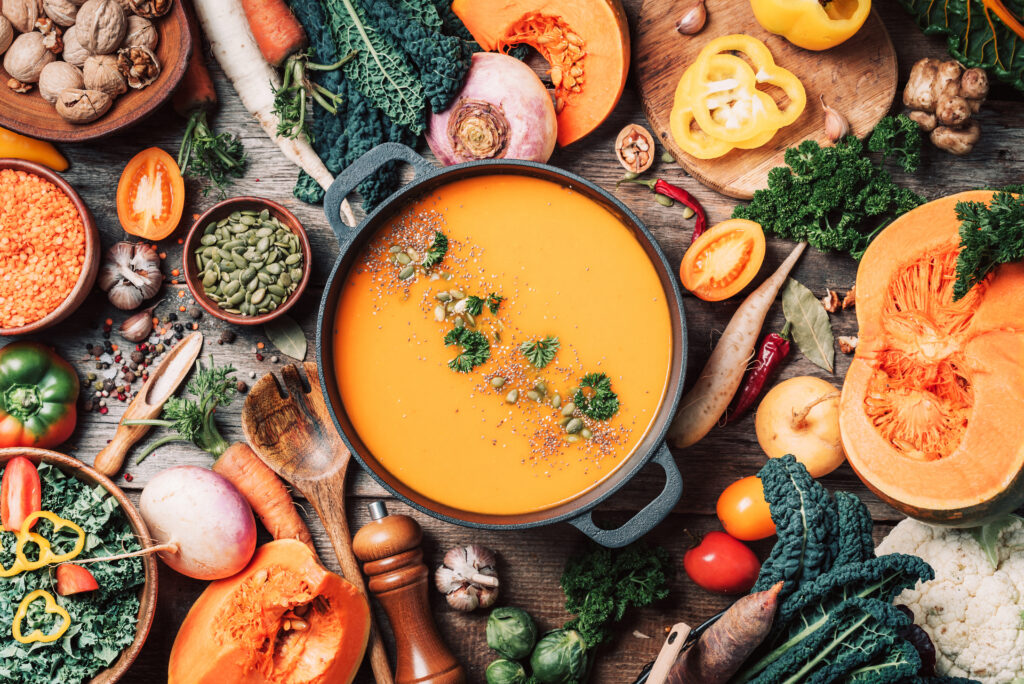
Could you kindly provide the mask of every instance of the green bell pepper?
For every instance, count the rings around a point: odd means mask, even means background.
[[[79,379],[73,367],[49,347],[31,342],[17,342],[0,349],[0,447],[33,447],[46,448],[58,445],[68,439],[74,430],[77,418],[76,404],[79,393]]]

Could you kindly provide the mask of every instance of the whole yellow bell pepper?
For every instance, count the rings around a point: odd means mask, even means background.
[[[757,20],[765,30],[782,36],[795,45],[810,50],[824,50],[837,46],[855,35],[867,19],[871,9],[871,0],[764,0],[750,0],[752,9]]]

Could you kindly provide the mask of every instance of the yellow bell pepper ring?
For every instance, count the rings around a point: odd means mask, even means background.
[[[73,559],[81,553],[85,545],[86,534],[80,526],[69,520],[64,519],[49,511],[34,511],[24,518],[21,530],[16,535],[17,542],[15,549],[16,562],[13,567],[22,564],[21,570],[31,571],[48,565],[62,563]],[[54,533],[64,528],[68,528],[74,531],[78,537],[74,546],[71,550],[63,554],[56,554],[52,551],[50,541],[41,535],[30,531],[31,527],[35,520],[40,518],[48,520],[52,523]],[[30,542],[35,543],[39,549],[39,556],[37,560],[33,561],[28,560],[24,553],[25,547]]]
[[[53,595],[43,589],[37,589],[26,596],[21,602],[15,614],[12,626],[12,637],[20,643],[27,644],[36,642],[43,643],[51,643],[60,638],[69,629],[71,622],[71,618],[67,610],[58,604]],[[27,635],[23,634],[21,626],[32,603],[40,599],[44,600],[44,613],[59,615],[62,619],[62,623],[55,631],[45,634],[39,629],[35,629]]]
[[[805,49],[819,51],[835,47],[855,35],[863,25],[871,11],[871,0],[763,0],[750,0],[752,10],[759,24],[767,31],[782,36],[795,45]]]

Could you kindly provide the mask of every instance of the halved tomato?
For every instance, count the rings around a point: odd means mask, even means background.
[[[765,238],[762,228],[758,223],[744,219],[730,219],[713,226],[694,241],[683,257],[680,267],[680,275],[683,285],[701,299],[708,301],[720,301],[735,295],[753,280],[760,268],[765,254]]]
[[[116,202],[118,217],[124,230],[130,234],[149,240],[160,240],[171,234],[179,224],[183,212],[185,191],[183,178],[175,160],[160,148],[152,147],[142,151],[132,158],[122,173],[118,184]]]

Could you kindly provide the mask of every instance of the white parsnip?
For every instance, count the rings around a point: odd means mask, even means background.
[[[231,82],[245,107],[255,118],[266,133],[289,159],[312,177],[326,190],[335,179],[312,148],[305,136],[290,139],[277,134],[279,119],[273,112],[274,91],[281,86],[278,74],[264,59],[251,32],[240,0],[193,0],[199,22],[211,46],[212,53]],[[341,207],[342,218],[350,225],[356,225],[349,205],[346,200]]]
[[[746,298],[734,314],[703,368],[695,385],[682,399],[677,413],[668,431],[668,441],[675,447],[688,447],[702,439],[716,424],[724,413],[739,387],[768,312],[793,267],[807,246],[806,242],[800,242],[774,273]]]

